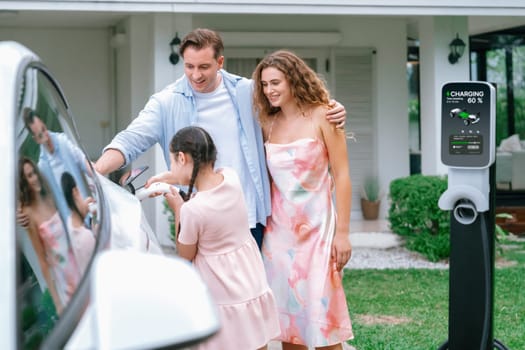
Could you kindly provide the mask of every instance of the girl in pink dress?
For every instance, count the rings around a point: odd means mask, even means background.
[[[266,227],[262,250],[268,280],[278,304],[283,349],[305,349],[310,346],[319,349],[342,349],[342,342],[354,338],[342,283],[342,269],[350,258],[349,223],[351,204],[351,186],[345,132],[337,129],[324,118],[329,101],[329,94],[323,83],[311,69],[296,55],[287,51],[278,51],[269,55],[259,63],[253,75],[255,83],[254,104],[259,114],[264,136],[268,170],[271,176],[271,192],[272,214]],[[335,204],[332,196],[335,184]]]
[[[95,202],[92,197],[83,198],[72,174],[66,171],[61,175],[61,185],[65,200],[71,212],[67,222],[67,227],[73,252],[77,262],[81,275],[83,275],[95,249],[96,240],[92,231],[85,226],[84,220],[89,211],[89,203]]]
[[[192,261],[209,288],[217,306],[222,326],[218,333],[197,348],[201,349],[266,349],[269,341],[280,334],[275,300],[265,277],[264,267],[258,247],[249,229],[248,215],[239,178],[233,169],[228,168],[213,170],[217,152],[211,137],[204,129],[197,127],[186,127],[177,132],[170,143],[171,171],[177,184],[188,185],[188,195],[183,199],[175,189],[165,196],[176,217],[176,223],[180,223],[177,238],[177,251],[180,256]],[[194,187],[199,191],[191,196]]]

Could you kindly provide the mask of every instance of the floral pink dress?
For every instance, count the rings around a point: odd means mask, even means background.
[[[265,143],[268,168],[271,176],[272,215],[268,222],[264,236],[262,253],[268,280],[278,304],[281,332],[279,340],[290,343],[317,347],[337,344],[353,338],[352,329],[342,282],[342,276],[336,269],[330,255],[335,229],[335,210],[332,198],[333,181],[329,172],[328,154],[325,145],[320,139],[304,138],[287,144]]]

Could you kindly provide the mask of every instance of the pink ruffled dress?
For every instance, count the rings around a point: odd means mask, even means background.
[[[249,229],[247,209],[238,177],[234,170],[226,168],[221,171],[225,179],[220,185],[210,190],[197,192],[194,197],[181,207],[181,227],[178,241],[184,244],[198,244],[198,250],[193,262],[208,287],[215,302],[217,304],[222,326],[220,331],[207,341],[199,345],[198,349],[216,350],[221,349],[242,349],[253,350],[265,345],[280,333],[275,300],[267,282],[261,255],[257,245]]]
[[[71,245],[81,274],[83,275],[86,268],[89,262],[93,255],[96,241],[93,232],[89,229],[82,225],[79,227],[75,227],[70,216],[68,219],[68,230],[71,240]]]

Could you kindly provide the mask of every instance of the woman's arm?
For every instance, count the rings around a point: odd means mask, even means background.
[[[336,229],[332,251],[332,255],[337,265],[337,269],[341,270],[348,261],[351,255],[351,244],[349,238],[349,231],[352,196],[352,189],[349,170],[350,172],[347,150],[346,137],[344,131],[336,128],[334,125],[326,121],[322,114],[317,120],[320,126],[322,137],[326,146],[328,153],[330,169],[334,179],[336,199],[335,204],[337,217],[336,224]]]

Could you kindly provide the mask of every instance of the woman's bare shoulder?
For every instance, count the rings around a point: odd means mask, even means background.
[[[320,105],[312,107],[311,112],[310,111],[312,118],[313,122],[319,127],[323,127],[331,125],[330,124],[330,122],[326,119],[326,115],[328,108],[328,106]]]

